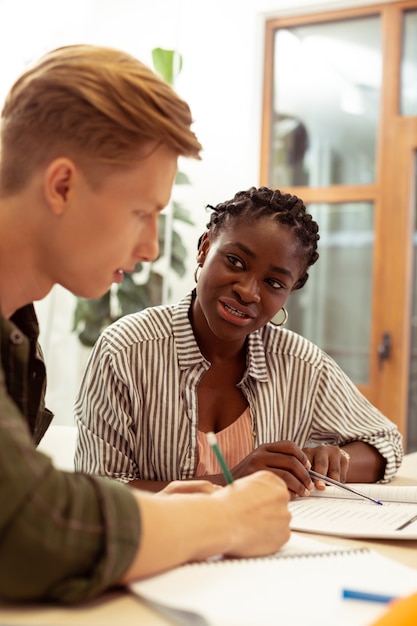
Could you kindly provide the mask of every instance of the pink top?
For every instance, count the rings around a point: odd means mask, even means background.
[[[224,429],[216,433],[217,441],[228,466],[232,468],[253,451],[253,436],[250,411],[248,406],[237,420]],[[206,434],[198,430],[198,463],[195,476],[201,476],[217,474],[221,473],[221,469],[213,451],[210,445],[207,441]]]

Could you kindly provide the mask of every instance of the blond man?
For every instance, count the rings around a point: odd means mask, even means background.
[[[201,146],[192,131],[190,109],[171,88],[135,58],[116,50],[85,45],[61,48],[48,54],[18,79],[5,100],[1,121],[0,207],[0,598],[15,600],[47,600],[75,602],[91,598],[115,584],[125,583],[189,561],[221,553],[243,556],[267,554],[278,549],[289,538],[288,492],[283,482],[268,472],[257,473],[220,490],[205,482],[177,485],[157,495],[134,491],[110,479],[60,472],[36,447],[53,417],[45,407],[45,369],[37,340],[39,331],[32,302],[45,297],[55,283],[79,296],[97,298],[141,261],[150,261],[158,255],[157,217],[169,200],[179,156],[199,158]]]

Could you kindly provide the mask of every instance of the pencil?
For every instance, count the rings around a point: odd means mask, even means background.
[[[205,434],[208,442],[212,448],[215,455],[218,461],[227,483],[229,484],[233,482],[234,480],[221,451],[218,445],[216,436],[214,432],[209,432]]]
[[[311,477],[312,477],[350,492],[362,498],[369,500],[378,505],[382,505],[382,502],[360,492],[350,487],[345,484],[330,478],[326,476],[312,470],[308,470]]]

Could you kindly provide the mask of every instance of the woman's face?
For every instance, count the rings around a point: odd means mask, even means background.
[[[237,221],[233,221],[222,229],[215,240],[210,242],[207,236],[200,249],[197,259],[202,266],[197,285],[197,297],[194,309],[193,320],[196,325],[203,314],[210,330],[218,339],[229,341],[245,339],[248,334],[262,327],[273,318],[284,305],[289,295],[306,268],[299,242],[294,236],[290,227],[278,223],[269,218],[263,218],[257,221],[241,224]]]

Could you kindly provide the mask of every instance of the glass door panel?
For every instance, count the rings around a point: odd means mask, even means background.
[[[377,126],[379,119],[382,68],[380,15],[372,15],[359,18],[281,28],[277,29],[274,36],[273,80],[269,184],[280,188],[288,186],[323,186],[335,184],[369,184],[375,181],[375,157]]]
[[[401,115],[417,115],[417,10],[404,12],[403,27],[404,34],[401,65],[401,92],[400,96],[401,104]]]
[[[367,384],[369,380],[373,252],[374,246],[374,213],[372,204],[364,202],[357,203],[319,204],[308,204],[308,210],[319,224],[320,239],[318,245],[320,257],[317,263],[310,269],[308,282],[301,290],[293,292],[288,299],[286,307],[289,313],[288,327],[306,337],[318,345],[333,358],[357,385]]]
[[[417,199],[417,122],[417,0],[402,0],[341,10],[333,9],[309,15],[300,14],[267,20],[265,42],[265,78],[261,162],[261,183],[289,191],[301,197],[319,223],[321,238],[319,245],[320,260],[310,270],[310,278],[304,288],[291,294],[288,301],[289,327],[310,339],[333,357],[369,400],[398,425],[407,440],[408,451],[417,451]],[[414,276],[409,293],[410,271]],[[416,161],[410,170],[410,158]]]

